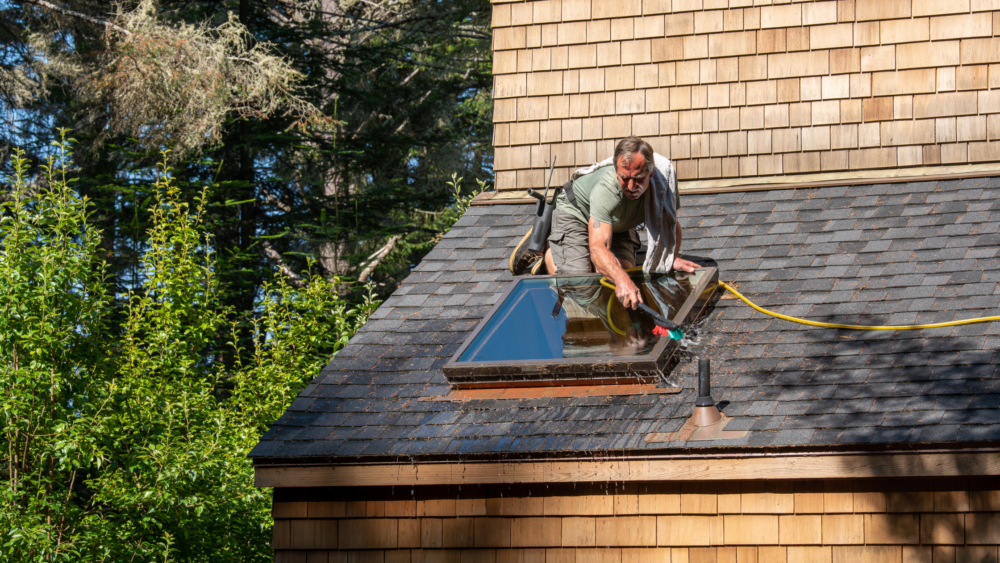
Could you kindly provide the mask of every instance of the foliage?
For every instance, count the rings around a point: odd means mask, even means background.
[[[290,399],[346,341],[377,304],[369,298],[359,309],[351,309],[334,293],[331,281],[307,273],[305,289],[292,288],[280,278],[268,284],[259,301],[252,350],[239,349],[237,368],[229,372],[214,358],[212,340],[232,330],[215,269],[214,247],[204,228],[206,195],[191,203],[182,200],[165,163],[153,188],[152,218],[142,262],[143,283],[122,298],[126,319],[118,326],[106,321],[113,306],[103,263],[98,256],[99,234],[87,219],[87,202],[77,197],[65,172],[69,156],[62,147],[59,159],[48,162],[45,188],[29,186],[23,159],[15,159],[9,200],[3,204],[0,225],[0,402],[0,472],[5,482],[0,497],[0,557],[7,561],[155,561],[231,561],[268,560],[269,495],[252,486],[252,470],[246,455],[265,427],[279,416]]]
[[[242,118],[265,119],[283,110],[297,118],[293,125],[301,127],[310,124],[328,128],[333,120],[321,115],[317,108],[302,98],[299,85],[303,75],[274,53],[269,45],[257,43],[233,14],[220,26],[210,27],[207,23],[167,25],[159,18],[154,0],[143,0],[132,12],[119,12],[117,20],[121,32],[112,34],[111,48],[78,84],[77,91],[83,96],[93,99],[93,106],[108,116],[102,135],[125,135],[138,139],[143,147],[154,148],[170,145],[180,156],[221,140],[226,118],[233,114]]]
[[[455,211],[458,217],[465,213],[471,205],[471,203],[475,196],[489,189],[488,183],[482,180],[477,178],[478,189],[467,195],[463,195],[461,186],[464,179],[463,177],[458,177],[457,173],[452,173],[450,181],[446,183],[452,190],[455,200]]]
[[[83,202],[77,198],[53,158],[43,170],[49,186],[35,190],[25,182],[27,164],[19,154],[14,160],[13,189],[0,207],[0,386],[2,469],[5,484],[0,494],[0,529],[5,531],[0,552],[7,561],[73,558],[77,539],[88,534],[87,525],[79,526],[87,517],[86,507],[72,500],[90,469],[100,462],[98,439],[78,439],[77,430],[85,421],[80,414],[100,409],[103,398],[92,393],[110,378],[99,340],[107,330],[101,321],[109,300],[102,287],[103,271],[93,258],[98,236],[87,224]]]
[[[294,117],[297,126],[314,125],[326,131],[334,123],[300,95],[302,75],[267,44],[258,43],[232,13],[221,24],[213,26],[205,21],[191,23],[160,17],[157,0],[140,0],[127,10],[119,3],[117,16],[111,19],[94,6],[70,4],[69,9],[47,1],[25,0],[26,14],[39,7],[63,17],[76,17],[80,23],[100,25],[99,35],[77,37],[67,45],[64,21],[32,22],[28,14],[19,19],[24,28],[23,51],[0,67],[0,92],[10,108],[23,107],[29,99],[47,95],[48,82],[65,81],[76,96],[77,118],[96,126],[96,143],[116,134],[131,137],[141,148],[155,152],[169,144],[178,157],[222,140],[227,117],[265,119],[280,112]],[[97,40],[104,44],[90,52],[69,46],[81,41],[85,44]]]
[[[314,0],[160,0],[122,0],[119,15],[109,14],[107,4],[88,0],[11,0],[0,4],[0,110],[0,154],[19,143],[29,148],[10,168],[11,188],[0,195],[0,408],[0,475],[7,485],[0,498],[0,558],[7,560],[237,560],[266,558],[267,495],[250,487],[246,453],[257,437],[375,307],[372,291],[353,284],[364,257],[399,240],[375,271],[376,290],[385,294],[459,217],[470,196],[455,190],[464,176],[483,185],[492,177],[489,2],[485,0],[318,2]],[[66,126],[81,140],[74,183],[65,177],[68,156],[47,145]],[[152,160],[164,146],[177,146],[170,175]]]
[[[33,144],[27,155],[37,161],[45,159],[43,143],[57,127],[71,127],[81,142],[79,192],[95,201],[94,223],[100,228],[114,292],[132,290],[148,222],[150,146],[205,143],[199,150],[174,152],[175,179],[184,200],[194,202],[205,183],[214,186],[205,202],[223,300],[236,314],[249,309],[275,268],[294,273],[309,268],[330,280],[356,278],[368,256],[399,235],[410,241],[432,240],[428,220],[454,203],[446,180],[454,173],[471,180],[491,181],[492,131],[490,3],[486,0],[377,0],[358,2],[231,0],[160,0],[153,10],[147,0],[122,0],[120,16],[109,18],[106,5],[85,0],[11,0],[0,5],[0,45],[6,54],[0,66],[38,80],[5,102],[5,127],[0,127],[0,154],[5,144]],[[398,246],[393,260],[383,261],[373,277],[381,294],[387,294],[426,250],[422,243]],[[304,117],[319,125],[332,124],[334,128],[294,126]],[[240,337],[245,341],[253,327],[244,322]],[[308,104],[320,113],[310,114],[299,102]],[[253,103],[245,106],[239,101],[245,93]],[[271,97],[259,93],[267,82]]]
[[[314,374],[317,366],[322,365],[330,358],[326,351],[341,349],[374,311],[380,303],[373,298],[371,285],[358,307],[351,308],[338,296],[335,284],[316,274],[309,273],[305,287],[300,290],[293,288],[284,277],[276,277],[275,281],[264,285],[263,314],[253,321],[255,346],[250,357],[243,353],[237,355],[232,403],[245,428],[259,430],[251,436],[254,444],[260,432],[265,431],[293,400],[304,380],[301,374]],[[235,346],[238,341],[235,332],[231,344]]]

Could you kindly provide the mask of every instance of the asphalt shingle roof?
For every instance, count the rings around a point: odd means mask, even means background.
[[[645,443],[647,433],[676,431],[691,412],[696,394],[695,362],[685,358],[677,368],[684,390],[678,395],[662,395],[441,402],[418,400],[450,391],[440,369],[510,283],[506,256],[531,223],[529,205],[495,205],[471,208],[341,352],[299,396],[250,454],[259,463],[292,458],[366,458],[533,455],[716,448],[899,448],[931,443],[939,445],[1000,442],[999,322],[917,331],[850,331],[807,327],[762,315],[736,299],[720,299],[699,329],[701,343],[692,352],[713,359],[713,396],[733,421],[726,430],[750,430],[745,438],[721,442]],[[815,320],[857,324],[928,323],[999,314],[1000,177],[936,182],[906,183],[683,196],[684,251],[689,258],[719,265],[722,278],[763,307]]]

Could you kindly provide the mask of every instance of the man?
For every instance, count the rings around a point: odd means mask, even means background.
[[[636,266],[636,255],[641,245],[636,227],[645,221],[646,206],[652,199],[650,184],[654,172],[654,151],[648,143],[636,137],[628,137],[619,142],[614,151],[613,166],[603,166],[572,181],[570,195],[564,189],[557,197],[548,244],[544,254],[544,265],[549,274],[589,274],[595,270],[604,275],[616,286],[616,295],[625,307],[634,309],[642,299],[640,291],[624,270]],[[673,261],[673,269],[692,273],[698,264],[677,257]],[[675,238],[675,257],[679,254],[681,239],[680,222],[674,222]],[[679,199],[674,203],[679,208]]]

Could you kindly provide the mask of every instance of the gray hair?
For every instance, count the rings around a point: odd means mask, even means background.
[[[613,157],[613,162],[616,167],[619,163],[619,159],[624,158],[626,163],[630,162],[635,154],[639,153],[644,157],[647,167],[647,171],[652,172],[654,165],[654,151],[650,144],[640,138],[634,136],[630,136],[621,140],[616,146]]]

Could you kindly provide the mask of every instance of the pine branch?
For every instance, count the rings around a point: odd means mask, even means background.
[[[24,0],[25,2],[43,7],[57,12],[84,20],[119,32],[127,36],[132,35],[128,30],[109,21],[100,19],[65,8],[56,5],[44,0]]]
[[[303,288],[306,284],[299,275],[294,272],[281,255],[271,245],[269,241],[263,241],[262,247],[266,255],[280,270],[288,280],[290,285],[296,288]]]
[[[393,250],[397,243],[403,236],[401,233],[396,235],[392,236],[384,246],[374,253],[372,258],[359,275],[358,280],[360,282],[364,282],[374,271],[374,270],[385,257]]]

